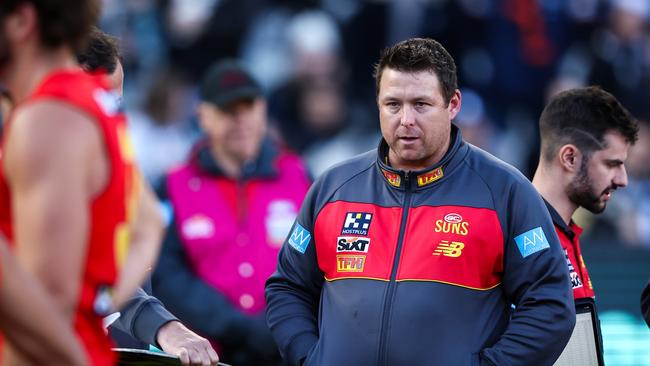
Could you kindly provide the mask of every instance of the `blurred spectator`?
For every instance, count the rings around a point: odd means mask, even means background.
[[[309,11],[296,15],[288,26],[287,31],[294,69],[290,79],[272,95],[270,105],[271,114],[280,135],[289,147],[304,156],[312,173],[317,175],[332,165],[374,147],[379,137],[379,132],[370,119],[373,115],[359,110],[359,103],[346,92],[349,72],[341,52],[341,41],[338,28],[331,18],[322,12]]]
[[[276,365],[280,358],[264,319],[264,283],[274,270],[280,246],[288,233],[310,183],[305,167],[297,156],[284,151],[267,137],[266,103],[259,86],[238,62],[222,61],[209,70],[201,85],[198,113],[200,124],[208,138],[196,145],[187,163],[169,174],[166,181],[167,194],[174,210],[174,221],[169,227],[159,262],[153,277],[153,292],[185,323],[200,334],[221,346],[221,360],[236,365]]]
[[[150,89],[143,106],[142,110],[137,109],[133,110],[127,109],[127,113],[130,123],[130,132],[133,139],[138,164],[145,176],[154,187],[159,188],[164,175],[172,166],[177,165],[185,160],[194,142],[198,137],[198,130],[189,123],[193,101],[190,85],[186,79],[176,70],[165,69],[159,74],[166,75],[157,79]]]
[[[647,18],[650,11],[650,3],[645,0],[611,0],[605,27],[594,31],[592,47],[594,55],[594,62],[590,78],[590,83],[600,85],[618,97],[625,106],[636,113],[642,112],[646,114],[650,113],[650,98],[647,91],[650,87],[650,39],[648,35],[648,23]]]

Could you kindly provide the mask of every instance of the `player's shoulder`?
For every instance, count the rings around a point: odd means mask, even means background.
[[[6,153],[10,156],[12,150],[18,150],[17,155],[27,158],[31,156],[47,159],[58,151],[63,151],[83,153],[97,138],[99,131],[91,116],[79,109],[52,99],[39,100],[17,107],[12,116],[10,127],[7,131]]]

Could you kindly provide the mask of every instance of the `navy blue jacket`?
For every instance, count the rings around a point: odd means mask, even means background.
[[[385,163],[388,147],[383,140],[377,150],[358,156],[331,169],[315,182],[281,251],[276,273],[267,281],[266,290],[268,324],[284,358],[294,365],[455,365],[552,365],[568,341],[575,323],[575,313],[565,259],[546,207],[530,182],[515,169],[481,150],[463,141],[459,130],[453,125],[451,146],[443,159],[428,170],[407,173],[394,170]]]

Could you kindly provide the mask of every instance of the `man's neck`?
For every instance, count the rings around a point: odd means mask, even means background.
[[[558,213],[567,226],[570,224],[571,218],[578,207],[569,199],[565,191],[564,183],[560,177],[556,177],[551,171],[540,164],[533,178],[532,183],[540,194]]]
[[[225,176],[236,180],[241,178],[244,166],[246,162],[237,159],[223,152],[217,147],[212,147],[210,150],[212,157]]]
[[[47,75],[56,70],[61,69],[70,69],[77,66],[75,58],[70,49],[66,48],[62,48],[52,51],[48,51],[27,47],[27,49],[17,52],[13,61],[13,65],[8,71],[7,86],[15,102],[19,103],[31,95],[36,87],[40,84]]]

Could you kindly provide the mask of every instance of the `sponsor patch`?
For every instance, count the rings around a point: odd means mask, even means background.
[[[419,187],[425,186],[434,182],[438,180],[444,176],[443,172],[442,167],[439,167],[427,173],[419,175],[417,178],[418,186]]]
[[[337,238],[337,252],[362,252],[367,253],[369,248],[370,242],[370,238],[358,237],[341,236]]]
[[[289,232],[298,212],[296,206],[292,201],[279,199],[271,201],[267,207],[267,215],[265,219],[265,224],[268,243],[275,248],[281,246],[286,237]]]
[[[346,215],[342,231],[341,232],[342,235],[368,235],[368,231],[371,221],[372,217],[372,213],[358,212],[348,212]]]
[[[295,226],[289,238],[288,243],[296,250],[303,254],[304,254],[309,244],[311,237],[311,233],[300,225],[300,224],[296,222]]]
[[[514,238],[520,252],[524,258],[528,257],[530,255],[550,247],[549,243],[541,227],[538,227],[519,235]]]
[[[450,242],[446,240],[442,240],[434,251],[432,255],[440,256],[441,255],[455,258],[460,257],[465,246],[464,243],[455,241]]]
[[[337,272],[362,272],[364,268],[366,256],[362,255],[337,255]]]
[[[569,258],[568,251],[564,248],[565,256],[569,272],[570,280],[573,289],[583,287],[583,283],[581,281],[579,276]]]
[[[195,239],[208,238],[213,236],[215,232],[215,228],[212,220],[208,217],[204,215],[200,214],[196,214],[183,222],[182,227],[182,233],[185,238],[190,240]]]
[[[395,187],[400,187],[401,183],[401,178],[399,174],[393,173],[386,170],[382,169],[382,172],[388,183]]]
[[[435,225],[434,230],[436,233],[455,234],[464,236],[468,235],[469,231],[469,222],[463,220],[463,218],[460,214],[456,213],[450,213],[445,215],[443,219],[439,219],[435,221]]]

